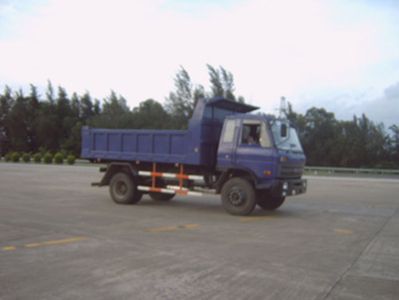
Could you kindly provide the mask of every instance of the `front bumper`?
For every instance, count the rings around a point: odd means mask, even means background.
[[[277,185],[273,188],[273,194],[276,195],[285,197],[288,196],[292,196],[305,193],[307,189],[307,180],[305,179],[291,179],[283,180],[283,179],[278,181]]]

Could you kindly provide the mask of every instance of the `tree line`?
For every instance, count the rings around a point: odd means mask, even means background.
[[[244,97],[236,95],[233,74],[222,67],[207,65],[210,87],[207,91],[203,86],[193,83],[188,72],[181,66],[174,79],[174,90],[169,93],[163,104],[153,99],[147,99],[132,109],[128,106],[125,98],[113,91],[101,101],[92,97],[89,92],[79,95],[75,93],[69,95],[63,87],[54,88],[50,81],[44,95],[39,95],[37,87],[30,85],[29,91],[24,94],[22,90],[14,91],[6,86],[0,97],[0,147],[1,155],[12,151],[33,153],[47,151],[54,152],[61,151],[79,156],[81,137],[80,133],[82,126],[109,128],[182,129],[186,128],[196,103],[198,99],[222,96],[234,101],[245,102]],[[383,124],[377,124],[368,119],[364,113],[361,117],[354,116],[352,121],[337,120],[333,113],[321,108],[312,107],[304,114],[296,113],[289,104],[287,115],[297,128],[309,165],[353,167],[399,167],[399,127],[395,125],[386,130]]]
[[[164,105],[153,99],[147,99],[132,109],[128,106],[125,98],[113,91],[101,101],[92,97],[89,92],[79,95],[75,93],[68,95],[67,91],[61,86],[54,88],[50,81],[44,95],[39,95],[37,87],[31,84],[27,93],[20,90],[14,91],[7,85],[0,97],[0,147],[1,155],[10,152],[23,152],[32,153],[49,151],[54,153],[60,150],[78,156],[80,152],[81,134],[82,126],[109,128],[181,129],[186,128],[196,103],[201,98],[208,98],[218,96],[224,96],[235,101],[245,102],[243,97],[234,95],[234,79],[232,73],[221,67],[216,68],[208,64],[208,70],[211,90],[206,91],[204,87],[193,83],[187,71],[182,66],[177,73],[174,80],[175,88],[166,98]]]
[[[359,117],[355,115],[352,120],[347,121],[336,119],[334,113],[326,111],[324,108],[319,108],[313,107],[307,110],[305,114],[300,114],[293,111],[291,105],[289,105],[288,112],[288,118],[295,124],[307,158],[307,164],[315,166],[364,167],[387,168],[399,168],[399,129],[398,125],[393,125],[389,127],[387,132],[383,123],[376,124],[372,121],[364,114]]]

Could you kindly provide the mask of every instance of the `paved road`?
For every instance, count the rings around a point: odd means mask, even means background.
[[[217,197],[195,198],[177,198],[170,203],[157,204],[145,197],[138,206],[117,206],[109,199],[107,188],[91,188],[89,183],[100,178],[96,168],[72,166],[42,166],[0,163],[0,299],[211,299],[399,299],[399,181],[310,178],[309,192],[305,195],[289,198],[279,211],[271,213],[258,210],[250,217],[233,217],[224,212]]]

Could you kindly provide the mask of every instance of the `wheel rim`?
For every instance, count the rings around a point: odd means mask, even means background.
[[[123,196],[127,194],[128,188],[125,182],[121,181],[117,182],[117,183],[115,187],[115,191],[118,196]]]
[[[229,202],[234,206],[238,206],[242,205],[245,201],[245,194],[241,189],[237,188],[233,188],[229,193],[228,196]]]

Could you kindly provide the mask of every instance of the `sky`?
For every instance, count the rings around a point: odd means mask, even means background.
[[[295,110],[302,113],[314,106],[333,111],[338,119],[348,119],[363,113],[376,122],[384,122],[386,126],[399,123],[399,1],[390,0],[301,0],[150,0],[0,0],[0,90],[7,84],[15,89],[28,87],[30,83],[44,88],[49,80],[55,85],[60,85],[70,92],[83,93],[87,91],[101,100],[113,90],[125,97],[132,108],[148,98],[162,102],[174,87],[173,79],[181,65],[188,71],[194,83],[208,86],[207,64],[224,67],[233,73],[237,94],[243,95],[249,103],[260,107],[266,113],[275,113],[279,105],[280,97],[285,96]]]

